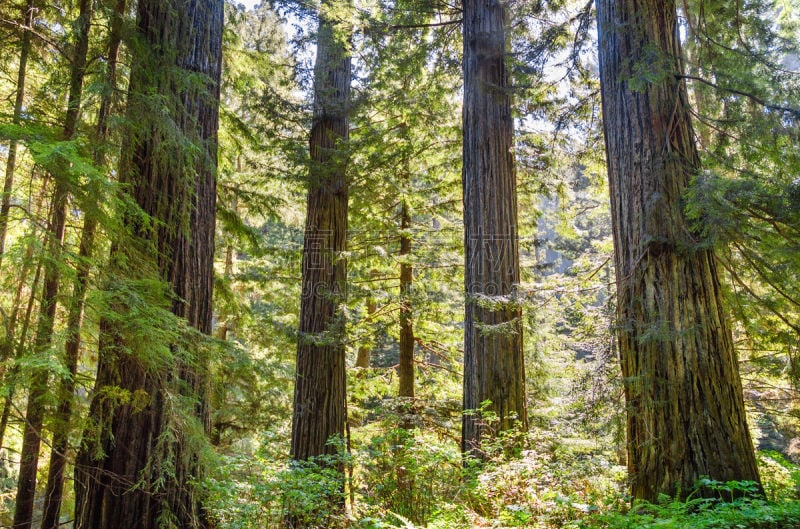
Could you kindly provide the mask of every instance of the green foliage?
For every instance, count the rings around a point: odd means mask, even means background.
[[[339,506],[344,503],[344,487],[341,470],[342,465],[349,464],[349,458],[341,455],[318,457],[311,461],[291,462],[288,470],[278,475],[282,504],[288,516],[300,527],[334,527],[342,523],[342,514]]]
[[[359,450],[355,457],[360,462],[359,485],[366,513],[371,516],[395,516],[401,521],[407,519],[416,524],[423,525],[437,517],[441,505],[453,502],[460,492],[461,466],[460,454],[456,446],[437,442],[436,438],[416,429],[399,428],[395,427],[369,439],[368,444]]]
[[[800,235],[798,231],[797,169],[800,165],[800,152],[796,147],[800,76],[791,64],[798,52],[796,2],[761,0],[734,4],[716,0],[696,0],[686,5],[688,88],[695,107],[695,122],[705,171],[696,177],[688,196],[688,212],[698,236],[698,246],[715,245],[720,262],[733,285],[729,296],[750,360],[749,372],[771,378],[771,384],[793,390],[797,386],[796,357],[797,318],[800,311],[797,276]]]
[[[281,444],[288,441],[293,373],[293,360],[300,294],[300,262],[302,246],[302,177],[306,156],[306,117],[294,70],[297,65],[289,47],[287,31],[275,11],[266,4],[251,12],[227,3],[223,70],[217,212],[219,254],[214,298],[218,338],[226,340],[220,355],[212,360],[212,441],[226,454],[258,448],[261,436],[272,439],[265,449],[276,457],[284,457]]]
[[[690,499],[685,502],[671,501],[667,497],[663,503],[655,504],[644,502],[636,502],[630,510],[625,512],[598,515],[597,519],[575,526],[583,528],[625,529],[652,528],[697,529],[790,529],[800,523],[800,502],[774,503],[748,497],[744,497],[731,501],[703,498]],[[721,494],[728,494],[734,489],[751,489],[749,484],[732,482],[719,486]]]
[[[378,365],[394,364],[401,306],[412,308],[415,339],[427,347],[426,364],[441,361],[450,367],[458,361],[458,353],[452,345],[461,333],[455,323],[462,309],[462,230],[459,216],[460,160],[458,109],[450,95],[458,89],[460,69],[437,54],[453,57],[460,43],[454,26],[429,27],[439,9],[441,17],[449,14],[447,6],[424,6],[413,0],[404,0],[392,5],[372,4],[364,15],[370,28],[357,43],[369,89],[360,92],[352,115],[349,224],[349,259],[351,323],[350,331],[358,344],[379,346],[391,344],[391,357],[381,358]],[[413,288],[403,295],[399,287],[399,270],[402,263],[413,266]],[[410,239],[410,255],[399,256],[401,235]],[[373,299],[378,307],[375,315],[368,317],[363,309],[367,299]],[[410,219],[409,227],[401,231],[401,215],[404,205]]]
[[[760,472],[765,494],[770,501],[783,501],[798,500],[800,496],[800,467],[786,458],[783,454],[773,451],[761,451],[757,453]]]
[[[203,484],[206,497],[205,503],[212,518],[220,529],[268,529],[284,527],[285,520],[290,520],[299,527],[341,527],[346,524],[345,517],[339,506],[343,504],[344,484],[342,480],[341,466],[352,464],[341,442],[337,442],[339,449],[338,455],[322,456],[311,461],[276,462],[262,454],[253,458],[232,457],[226,458],[213,475],[206,479]]]

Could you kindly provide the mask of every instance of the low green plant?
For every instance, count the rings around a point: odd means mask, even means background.
[[[764,491],[768,499],[773,501],[792,500],[800,499],[800,467],[789,460],[781,453],[773,451],[759,451],[757,457]]]
[[[363,500],[369,512],[387,518],[391,515],[423,525],[430,521],[438,510],[441,503],[452,502],[461,488],[461,454],[454,444],[437,442],[434,438],[428,437],[416,429],[392,428],[371,438],[369,442],[358,454],[360,488]]]
[[[751,481],[735,481],[721,482],[703,478],[697,482],[695,490],[684,500],[662,496],[659,502],[653,503],[636,500],[630,508],[600,514],[582,521],[579,527],[597,529],[634,529],[657,528],[686,529],[795,529],[800,523],[800,502],[794,501],[771,502],[761,496],[758,484]]]
[[[342,441],[337,440],[337,454],[319,456],[308,461],[294,461],[278,464],[266,458],[229,458],[217,468],[215,475],[205,479],[206,507],[218,529],[275,529],[294,526],[309,528],[334,528],[347,526],[347,522],[344,510],[345,500],[345,475],[342,469],[352,464]]]

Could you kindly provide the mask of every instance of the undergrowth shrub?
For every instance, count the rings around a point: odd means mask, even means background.
[[[761,498],[742,497],[731,501],[724,501],[718,498],[695,498],[683,502],[666,499],[660,503],[636,502],[629,511],[605,513],[583,521],[578,527],[589,529],[634,529],[657,528],[688,529],[794,529],[800,525],[800,502],[770,502]]]
[[[205,480],[206,508],[218,529],[281,529],[292,526],[308,528],[329,528],[346,527],[348,522],[342,508],[345,502],[344,474],[341,469],[352,462],[340,451],[338,455],[317,457],[310,461],[296,461],[279,465],[261,458],[230,458],[216,470],[215,476]]]
[[[533,430],[519,451],[508,449],[513,440],[500,437],[485,444],[485,460],[463,459],[456,438],[433,435],[430,430],[391,427],[385,423],[372,423],[364,436],[354,442],[353,457],[345,456],[344,443],[340,442],[339,455],[290,465],[271,456],[229,458],[206,483],[207,506],[217,529],[282,529],[288,513],[303,527],[369,529],[464,529],[478,527],[549,529],[640,529],[651,528],[696,529],[800,529],[800,503],[797,496],[800,468],[776,453],[760,453],[761,473],[767,497],[758,497],[756,484],[749,482],[718,482],[706,479],[697,482],[698,489],[683,501],[665,496],[655,503],[635,502],[632,506],[627,495],[626,468],[616,465],[616,453],[604,445],[577,438],[560,438],[548,430]],[[341,466],[351,470],[346,475],[347,489],[342,486]],[[346,514],[340,509],[345,500],[351,508]],[[402,424],[400,416],[387,424]]]
[[[764,490],[767,498],[773,501],[800,499],[800,468],[780,453],[773,451],[762,451],[757,453],[757,457]]]
[[[445,443],[416,429],[392,428],[382,433],[373,436],[357,455],[359,483],[359,491],[367,513],[372,516],[399,515],[398,519],[406,519],[415,524],[427,524],[443,505],[451,504],[459,497],[462,486],[461,477],[461,455],[455,443]]]

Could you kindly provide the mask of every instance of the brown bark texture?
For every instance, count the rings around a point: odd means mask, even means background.
[[[516,295],[520,280],[519,269],[515,162],[513,152],[513,120],[511,115],[509,70],[507,64],[506,9],[501,1],[464,0],[464,67],[463,142],[463,191],[465,238],[465,283],[466,291],[463,406],[465,410],[479,410],[485,401],[492,401],[487,410],[497,415],[497,423],[489,424],[477,413],[465,413],[462,422],[462,452],[480,455],[481,438],[493,431],[512,428],[516,420],[523,429],[527,429],[527,412],[521,310]]]
[[[132,66],[128,102],[129,127],[120,165],[120,176],[136,205],[126,215],[125,224],[130,233],[112,249],[112,270],[115,284],[134,289],[158,280],[169,288],[165,306],[203,335],[211,332],[219,87],[222,51],[223,5],[222,0],[140,0],[137,12],[139,51]],[[137,340],[153,330],[152,323],[133,321],[123,295],[112,302],[113,315],[101,321],[98,373],[90,409],[90,420],[76,464],[76,529],[131,527],[154,529],[168,523],[184,529],[208,526],[192,480],[202,477],[198,450],[209,430],[206,366],[198,344],[202,339],[189,334],[168,345],[172,354],[166,358],[154,357],[150,350],[137,350]]]
[[[324,454],[336,454],[336,447],[327,443],[332,437],[345,435],[346,409],[346,384],[343,307],[346,284],[346,263],[348,191],[346,172],[351,72],[351,61],[348,48],[349,30],[328,14],[333,4],[323,0],[320,13],[315,67],[313,123],[310,138],[310,155],[309,184],[302,269],[302,294],[296,368],[291,447],[291,457],[295,460],[305,460]]]
[[[604,122],[610,187],[617,281],[618,339],[627,407],[628,461],[633,497],[656,501],[658,493],[685,496],[702,475],[717,480],[760,480],[748,429],[737,360],[713,252],[698,245],[684,213],[683,197],[692,176],[701,169],[689,112],[686,87],[678,80],[682,69],[675,2],[671,0],[600,0],[597,4]]]

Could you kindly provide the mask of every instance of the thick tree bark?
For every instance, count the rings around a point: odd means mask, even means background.
[[[496,414],[498,423],[488,426],[478,414],[465,414],[462,423],[462,452],[479,454],[481,439],[491,429],[510,429],[517,420],[523,429],[527,429],[527,409],[520,305],[516,297],[520,280],[517,225],[516,180],[513,150],[513,126],[509,90],[510,82],[507,64],[506,9],[500,1],[464,0],[463,196],[465,235],[465,284],[466,290],[464,380],[463,406],[465,410],[478,410],[485,401],[491,401],[488,410]]]
[[[69,445],[70,425],[75,388],[75,380],[81,343],[81,333],[93,251],[98,221],[93,211],[85,211],[80,243],[76,274],[73,285],[73,291],[67,319],[67,337],[65,345],[65,366],[69,374],[60,381],[58,392],[58,406],[54,423],[52,445],[44,501],[42,529],[57,529],[60,525],[60,513],[63,494],[63,486]],[[102,95],[97,117],[94,162],[99,167],[104,163],[105,157],[104,149],[108,138],[108,119],[110,115],[114,90],[116,89],[116,71],[118,55],[121,42],[122,18],[125,14],[126,0],[117,0],[112,20],[107,59],[107,88]],[[88,191],[88,200],[96,200],[96,194],[93,189]],[[95,205],[90,205],[88,209],[94,209]]]
[[[295,383],[291,447],[291,457],[295,460],[305,460],[324,454],[336,454],[336,447],[327,443],[332,437],[345,435],[346,411],[346,385],[343,306],[346,286],[346,261],[344,255],[347,242],[348,185],[345,172],[347,159],[346,146],[349,136],[349,105],[351,74],[351,61],[347,47],[350,31],[331,16],[332,3],[324,0],[320,12],[315,69],[314,110],[310,142],[311,159],[302,270],[302,295]]]
[[[31,31],[26,28],[32,28],[36,9],[34,0],[28,0],[23,15],[24,26],[21,43],[15,101],[12,119],[12,124],[19,124],[22,113],[22,109],[24,101],[28,58],[31,46]],[[0,263],[4,254],[11,202],[11,198],[15,173],[18,143],[15,139],[9,142],[5,176],[2,195],[0,199]]]
[[[125,218],[131,235],[112,250],[113,269],[121,281],[160,280],[168,285],[171,311],[204,335],[211,333],[219,87],[222,51],[223,5],[222,0],[140,0],[138,4],[138,29],[144,45],[131,68],[128,115],[135,125],[128,131],[128,143],[124,146],[120,174],[139,208],[154,222],[146,222],[135,212]],[[208,435],[210,425],[204,360],[194,337],[169,344],[174,359],[148,358],[149,351],[136,350],[137,332],[147,332],[149,323],[129,321],[134,329],[119,324],[127,319],[125,306],[115,306],[116,316],[102,321],[98,374],[90,410],[91,424],[85,435],[76,466],[76,529],[102,529],[115,526],[154,529],[167,520],[181,528],[199,528],[207,525],[192,479],[201,478],[198,447],[202,440],[193,436],[192,421]],[[153,102],[153,92],[170,105],[171,124],[167,122]],[[117,403],[112,395],[121,390],[132,398]],[[187,152],[186,142],[197,147]]]
[[[600,0],[597,4],[604,120],[615,246],[618,310],[618,339],[628,412],[628,461],[633,497],[656,501],[658,493],[686,495],[702,475],[718,480],[760,480],[748,430],[738,367],[713,252],[698,246],[684,214],[682,197],[693,175],[701,169],[689,112],[685,85],[677,79],[683,68],[674,0]]]
[[[53,205],[48,237],[48,258],[45,263],[43,292],[34,346],[34,351],[37,356],[45,358],[51,345],[55,322],[55,315],[59,291],[61,255],[67,220],[67,202],[69,191],[68,160],[59,160],[53,172],[54,182]],[[31,527],[36,484],[36,478],[45,408],[43,400],[47,392],[48,372],[40,368],[33,373],[29,389],[15,508],[14,528],[27,529]],[[72,140],[79,120],[92,14],[92,0],[80,0],[76,43],[72,59],[66,116],[62,135],[64,140]]]

